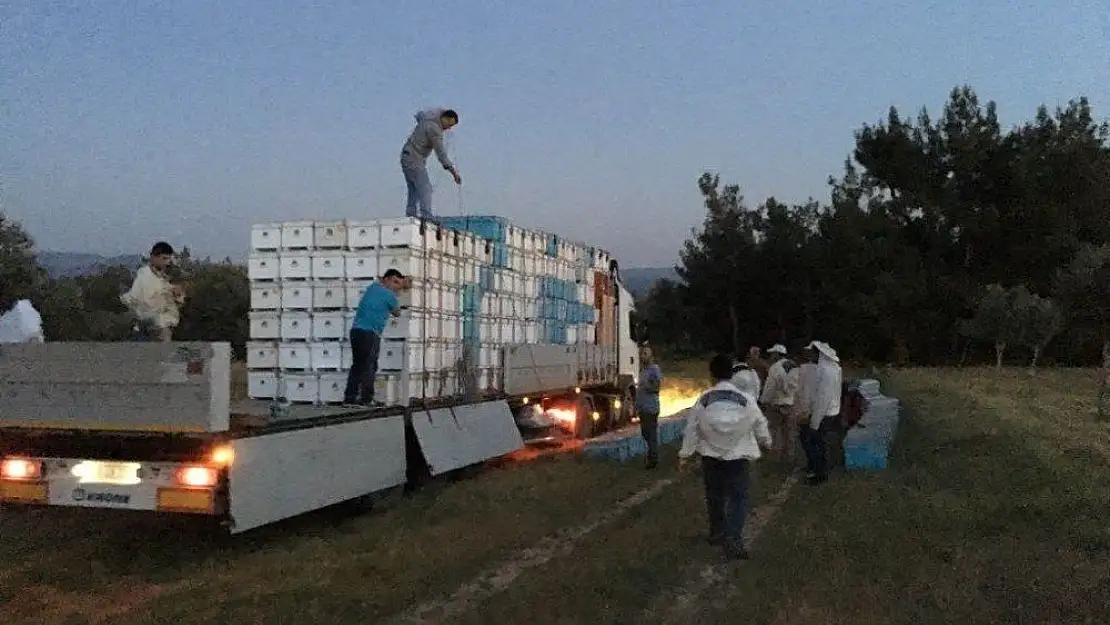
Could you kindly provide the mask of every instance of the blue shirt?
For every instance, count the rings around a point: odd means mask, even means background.
[[[652,364],[642,370],[639,379],[639,383],[637,387],[635,401],[635,407],[638,412],[657,414],[660,412],[660,403],[658,385],[662,380],[662,375],[660,367],[656,364]],[[654,389],[649,390],[646,385],[651,384]]]
[[[362,330],[372,332],[380,336],[386,327],[391,311],[399,307],[399,300],[394,292],[378,282],[374,282],[364,292],[361,298],[352,323],[352,329]]]

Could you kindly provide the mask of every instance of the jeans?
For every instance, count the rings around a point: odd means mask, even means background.
[[[750,479],[749,470],[750,461],[746,459],[726,460],[702,456],[702,465],[709,524],[710,538],[723,538],[727,544],[737,547],[742,546],[742,536],[747,510],[747,499]]]
[[[402,170],[407,186],[407,197],[406,216],[415,217],[426,219],[435,217],[432,211],[432,187],[429,175],[426,167],[421,165],[414,166],[402,162]]]
[[[658,411],[644,411],[639,414],[641,433],[647,444],[647,457],[648,463],[653,465],[658,462],[658,449],[659,445],[658,426],[659,415]]]
[[[823,419],[817,431],[811,429],[808,421],[799,425],[799,437],[807,458],[807,473],[820,479],[825,479],[829,472],[825,434],[832,430],[836,416],[831,416]]]
[[[352,348],[352,361],[348,376],[344,397],[345,403],[369,403],[374,400],[375,384],[381,340],[380,335],[370,331],[353,328],[350,332],[350,340]]]

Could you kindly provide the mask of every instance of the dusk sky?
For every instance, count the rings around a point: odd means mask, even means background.
[[[923,105],[938,113],[952,87],[968,82],[984,100],[996,100],[1006,126],[1031,118],[1040,103],[1053,107],[1087,94],[1100,118],[1110,117],[1110,7],[1105,0],[935,2],[798,0],[669,2],[433,2],[99,1],[0,0],[0,210],[23,222],[43,250],[142,253],[157,238],[192,247],[200,254],[246,258],[251,223],[300,219],[367,219],[404,214],[404,189],[397,158],[418,109],[440,104],[458,109],[461,118],[448,143],[464,179],[461,200],[448,175],[431,159],[437,213],[496,214],[608,248],[628,267],[673,264],[683,240],[704,217],[695,179],[706,169],[740,185],[752,205],[771,195],[788,202],[827,198],[826,177],[839,173],[858,126],[883,119],[890,104],[911,115]]]

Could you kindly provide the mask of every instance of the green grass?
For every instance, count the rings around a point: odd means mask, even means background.
[[[907,406],[888,471],[839,475],[821,488],[799,485],[753,546],[753,560],[721,568],[727,579],[705,593],[686,622],[799,624],[978,623],[1102,623],[1110,612],[1110,430],[1093,419],[1096,377],[1093,371],[1044,371],[1033,377],[1022,371],[908,369],[892,372],[887,390]],[[371,623],[454,590],[477,573],[562,528],[576,525],[664,476],[676,475],[672,448],[657,471],[572,458],[548,459],[486,472],[474,478],[394,501],[378,512],[356,515],[326,511],[229,539],[216,539],[187,525],[71,510],[0,513],[0,610],[4,623]],[[655,498],[584,537],[570,554],[524,572],[507,591],[475,603],[456,623],[662,623],[671,588],[686,586],[703,566],[719,562],[719,551],[695,542],[706,530],[698,476],[691,471]],[[757,506],[783,481],[783,468],[763,460],[757,464],[753,502]],[[669,367],[672,376],[697,374],[698,365]]]
[[[392,502],[383,511],[358,515],[336,511],[325,511],[221,541],[187,524],[77,510],[4,511],[0,519],[0,613],[5,623],[82,623],[81,615],[104,613],[110,605],[128,606],[119,623],[363,623],[392,614],[432,594],[449,592],[488,565],[636,491],[650,483],[639,463],[622,466],[570,458],[555,458],[489,471],[473,479],[433,488],[414,497]]]

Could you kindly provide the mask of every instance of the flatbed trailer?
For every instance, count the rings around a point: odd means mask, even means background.
[[[603,349],[590,346],[521,346],[506,349],[506,388],[518,391],[496,395],[444,398],[411,405],[372,409],[322,405],[281,405],[265,400],[230,401],[230,346],[225,343],[47,343],[0,346],[0,504],[83,507],[208,516],[236,533],[497,458],[523,448],[528,434],[533,442],[550,439],[554,430],[581,437],[630,422],[627,375],[591,366],[590,355],[578,351]],[[570,415],[569,424],[546,416],[552,412]]]

